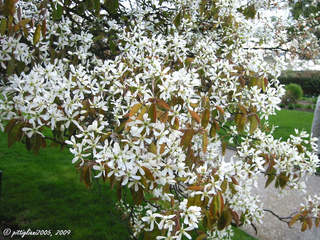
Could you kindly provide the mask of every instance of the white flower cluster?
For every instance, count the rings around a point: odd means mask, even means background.
[[[302,210],[302,211],[306,211],[305,210],[310,212],[312,217],[320,219],[320,197],[319,197],[316,195],[312,196],[308,196],[305,200],[306,200],[305,204],[301,204]]]

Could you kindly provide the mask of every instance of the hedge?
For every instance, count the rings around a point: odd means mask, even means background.
[[[281,84],[289,85],[290,83],[294,83],[300,85],[303,90],[305,96],[306,95],[312,96],[316,95],[320,95],[320,72],[295,72],[291,73],[285,73],[283,74],[278,78]]]

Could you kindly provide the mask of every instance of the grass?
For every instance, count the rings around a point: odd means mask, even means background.
[[[37,230],[52,230],[53,235],[52,239],[129,239],[129,233],[125,227],[125,223],[120,220],[119,214],[114,207],[115,198],[106,184],[101,184],[101,196],[99,193],[99,188],[96,183],[92,189],[87,190],[82,182],[80,183],[79,178],[74,167],[71,163],[72,156],[68,151],[60,152],[56,149],[47,149],[41,152],[36,156],[32,153],[27,151],[23,145],[15,144],[8,150],[7,145],[6,136],[2,132],[0,135],[0,169],[3,173],[0,206],[0,229],[2,234],[2,230],[8,227],[14,230]],[[57,230],[71,230],[70,236],[54,236]],[[41,238],[37,236],[37,239],[48,239],[48,237]]]
[[[310,135],[311,131],[311,127],[313,119],[314,114],[311,112],[299,111],[295,110],[282,109],[282,110],[277,112],[277,115],[269,117],[269,121],[270,125],[275,125],[279,126],[274,132],[273,136],[278,139],[282,138],[282,139],[286,141],[289,137],[290,135],[295,133],[294,129],[304,130],[308,132]]]
[[[121,217],[114,207],[116,201],[115,193],[110,191],[108,184],[101,184],[101,190],[96,183],[89,191],[81,183],[74,167],[71,163],[72,155],[66,150],[60,153],[58,149],[49,148],[41,151],[36,157],[32,152],[28,152],[23,144],[14,144],[11,148],[7,148],[7,138],[5,134],[0,131],[0,171],[2,171],[2,184],[0,204],[0,239],[2,239],[2,231],[7,228],[11,228],[12,231],[19,230],[51,230],[53,235],[50,239],[93,239],[97,240],[102,239],[115,239],[124,240],[129,239],[129,233],[126,227],[126,223],[121,220]],[[247,240],[254,239],[239,229],[235,229],[234,240]],[[72,230],[69,236],[55,236],[56,230]],[[37,236],[36,239],[49,239],[48,236]],[[34,237],[29,238],[25,235],[24,239],[35,239]]]

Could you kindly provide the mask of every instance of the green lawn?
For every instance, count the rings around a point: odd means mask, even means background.
[[[0,239],[2,239],[2,231],[7,228],[14,230],[51,230],[53,235],[52,238],[38,236],[29,238],[25,235],[24,239],[96,239],[94,240],[103,239],[129,239],[129,232],[114,206],[116,200],[115,193],[110,191],[108,184],[101,183],[101,188],[95,183],[91,189],[87,190],[82,182],[80,183],[79,178],[74,167],[71,163],[72,157],[70,153],[66,150],[60,153],[58,149],[48,148],[40,151],[39,155],[35,156],[32,152],[28,152],[22,144],[15,144],[10,148],[7,147],[7,138],[5,134],[0,131],[0,171],[2,171],[2,186],[0,204]],[[245,233],[238,229],[235,230],[234,240],[246,240],[253,239]],[[63,237],[54,235],[57,230],[71,230],[70,235]]]
[[[274,135],[274,137],[278,139],[281,138],[286,141],[290,135],[295,133],[294,129],[304,130],[308,132],[310,135],[311,131],[311,127],[313,119],[314,114],[311,112],[299,111],[295,110],[282,109],[282,110],[277,112],[277,115],[269,117],[269,121],[270,125],[275,125],[280,126],[275,130]]]
[[[119,214],[114,207],[115,198],[106,184],[101,184],[101,196],[99,193],[99,186],[96,184],[89,190],[81,183],[74,167],[71,163],[72,156],[68,151],[60,152],[56,149],[51,149],[41,150],[39,155],[35,156],[32,152],[28,152],[23,145],[16,144],[8,149],[5,135],[1,132],[0,137],[0,169],[2,172],[2,185],[0,205],[0,238],[1,240],[2,230],[8,227],[14,230],[20,229],[25,230],[52,230],[53,239],[129,239],[129,233],[120,218]],[[71,230],[71,234],[65,237],[59,236],[54,236],[57,230]],[[47,237],[38,237],[35,239],[50,239]]]

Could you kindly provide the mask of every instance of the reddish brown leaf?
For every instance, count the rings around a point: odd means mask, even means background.
[[[219,111],[220,115],[224,115],[225,114],[224,110],[220,107],[219,106],[215,106],[215,108]]]
[[[238,213],[233,211],[231,208],[228,208],[232,216],[236,223],[237,228],[238,227],[240,223],[240,219]]]
[[[134,105],[131,109],[128,115],[128,117],[132,117],[133,116],[140,110],[143,105],[140,103],[138,103]]]
[[[176,130],[178,130],[180,125],[179,121],[177,117],[174,117],[174,123],[172,127]]]
[[[161,115],[159,119],[162,123],[166,123],[168,120],[169,113],[167,110],[165,113]]]
[[[193,119],[194,119],[199,125],[201,121],[199,115],[195,112],[190,109],[187,110],[190,112],[190,113]]]
[[[202,186],[189,186],[191,187],[187,187],[186,189],[194,191],[200,191],[204,190],[204,187]]]
[[[150,98],[149,101],[151,102],[155,102],[158,107],[166,110],[171,110],[171,108],[167,103],[160,99],[154,98]]]
[[[309,230],[310,229],[312,228],[312,221],[311,217],[308,217],[307,220]]]
[[[135,205],[139,205],[137,206],[141,205],[141,204],[143,200],[144,193],[143,189],[139,184],[139,188],[138,191],[136,191],[133,189],[131,189],[132,197],[135,204]]]
[[[85,185],[87,189],[90,189],[92,185],[91,171],[91,167],[89,166],[84,166],[82,169],[81,178]]]
[[[201,123],[202,127],[206,128],[209,122],[210,116],[210,111],[209,109],[205,109],[202,114]]]
[[[42,144],[42,136],[40,134],[36,133],[35,135],[34,142],[34,146],[33,150],[35,155],[37,155],[39,151]]]
[[[244,115],[247,115],[248,113],[246,109],[243,105],[238,104],[239,111]]]
[[[157,109],[155,104],[153,104],[155,103],[151,104],[150,108],[149,106],[148,116],[151,120],[151,122],[155,123],[157,118]]]
[[[198,240],[202,240],[206,239],[207,235],[204,233],[200,235],[195,239]]]
[[[320,225],[320,218],[316,218],[315,223],[316,228],[318,228]]]
[[[110,183],[111,190],[113,190],[113,189],[115,185],[116,179],[115,180],[115,176],[116,175],[112,174],[109,179]]]
[[[123,188],[121,183],[119,183],[117,189],[116,196],[119,202],[122,198]]]
[[[146,179],[150,180],[151,181],[155,181],[155,179],[153,175],[149,169],[143,166],[142,167],[145,172],[145,175]]]
[[[44,37],[46,34],[47,27],[46,26],[46,20],[45,18],[42,22],[41,29],[42,36]]]
[[[184,148],[187,148],[191,142],[194,135],[194,129],[188,129],[184,134],[181,139],[180,146]]]
[[[16,123],[18,120],[19,119],[11,119],[7,124],[5,128],[5,132],[8,133],[10,133],[14,127]]]
[[[208,142],[208,138],[206,133],[201,134],[203,135],[202,144],[202,150],[204,154],[206,153],[207,149]]]

